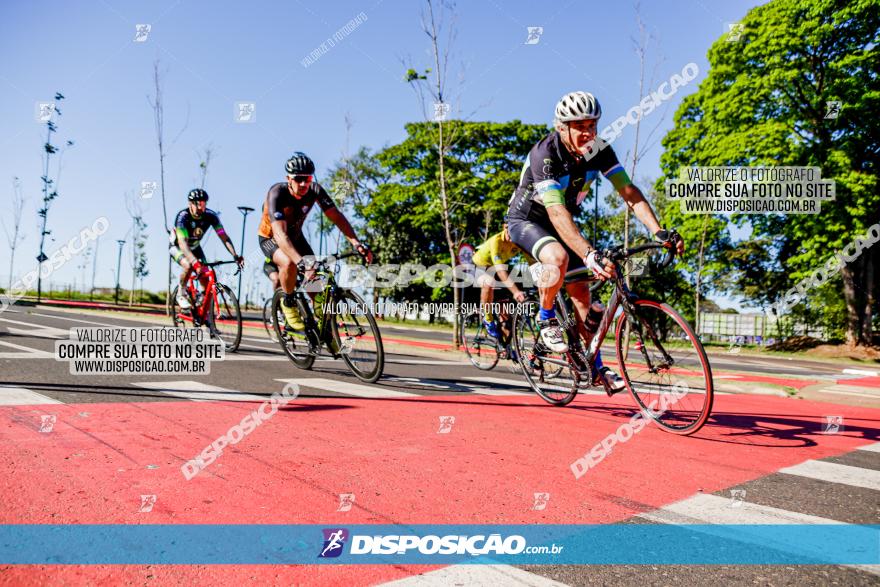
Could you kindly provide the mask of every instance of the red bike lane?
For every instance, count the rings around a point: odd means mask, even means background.
[[[468,523],[495,524],[576,524],[613,523],[698,493],[718,491],[808,460],[836,455],[879,440],[880,410],[765,396],[720,395],[708,425],[694,437],[678,437],[648,425],[578,479],[570,465],[634,415],[629,397],[580,396],[567,408],[553,408],[535,397],[458,395],[395,399],[316,398],[294,400],[188,482],[179,468],[258,406],[250,402],[169,402],[17,406],[0,408],[0,461],[4,470],[0,518],[3,524],[325,524],[329,527],[349,524]],[[424,571],[429,567],[362,565],[317,566],[204,565],[6,566],[0,576],[4,584],[117,584],[125,582],[316,584],[369,585]],[[844,416],[844,430],[836,435],[821,433],[828,415]],[[534,510],[534,493],[550,493],[546,509]],[[339,511],[341,493],[355,494],[351,511]],[[40,431],[44,414],[57,416],[51,431]],[[145,512],[143,495],[155,495],[155,503]]]

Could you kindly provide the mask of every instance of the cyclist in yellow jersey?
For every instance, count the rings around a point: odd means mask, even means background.
[[[529,263],[535,263],[532,258],[511,241],[506,223],[501,231],[488,239],[474,252],[473,261],[475,266],[485,269],[494,268],[494,278],[489,274],[485,273],[479,276],[477,284],[481,287],[480,303],[481,309],[489,307],[494,301],[494,282],[499,282],[510,291],[513,297],[518,302],[525,301],[525,294],[510,278],[507,268],[508,261],[520,254],[524,255]],[[490,313],[483,315],[483,321],[489,335],[496,339],[500,337],[499,324]],[[507,318],[500,316],[502,322]]]

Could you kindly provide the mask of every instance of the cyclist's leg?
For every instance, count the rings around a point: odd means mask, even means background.
[[[489,335],[498,338],[499,334],[491,308],[494,298],[493,278],[488,273],[481,273],[478,278],[478,282],[481,288],[480,295],[480,314]]]
[[[314,252],[302,233],[301,233],[295,237],[291,237],[291,242],[294,248],[306,261],[307,265],[313,261],[315,257]],[[313,303],[319,291],[313,291],[312,288],[307,288],[306,291]],[[303,279],[307,279],[310,277],[307,272]]]
[[[537,223],[518,219],[510,219],[508,229],[512,241],[542,264],[542,271],[537,283],[540,299],[539,325],[543,342],[553,352],[566,352],[568,348],[565,342],[555,314],[555,297],[561,287],[569,261],[569,255],[556,234]]]
[[[192,270],[192,265],[179,247],[172,244],[169,248],[169,253],[173,260],[180,265],[182,271],[179,277],[179,285],[177,298],[178,303],[182,309],[189,309],[190,305],[187,295],[186,284]],[[199,246],[191,250],[198,260],[203,263],[207,261],[203,251]]]
[[[586,327],[586,321],[590,306],[590,281],[576,281],[566,283],[566,289],[574,304],[578,330],[587,348],[595,333],[590,333]],[[625,388],[625,381],[615,372],[603,364],[600,350],[598,348],[593,361],[594,373],[594,385],[598,385],[598,377],[603,377],[613,391],[619,391]],[[578,259],[580,266],[570,267],[566,277],[572,278],[590,271],[583,266],[582,260]]]
[[[295,293],[297,269],[296,265],[277,245],[274,239],[260,236],[259,242],[262,253],[273,262],[278,269],[278,283],[284,294],[281,307],[288,325],[294,330],[303,330],[305,326],[296,306]]]
[[[266,257],[263,267],[263,272],[271,282],[273,293],[279,286],[280,279],[278,267],[270,257]]]

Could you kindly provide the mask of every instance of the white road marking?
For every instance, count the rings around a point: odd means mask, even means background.
[[[87,320],[72,318],[65,316],[39,313],[34,311],[31,315],[83,323],[95,326],[105,326],[118,329],[123,328],[127,328],[138,327],[138,326],[114,324],[110,323],[98,322],[94,320]],[[143,323],[162,325],[162,323],[155,321],[133,320],[129,319],[129,321]],[[170,322],[166,326],[171,327]]]
[[[880,471],[830,462],[811,460],[794,466],[781,469],[777,472],[800,476],[823,481],[842,484],[869,489],[880,490]]]
[[[417,394],[392,390],[376,385],[365,385],[323,378],[287,378],[274,380],[285,383],[291,382],[301,386],[316,388],[325,391],[330,391],[363,398],[394,398],[417,397]]]
[[[849,524],[835,520],[742,501],[737,503],[731,498],[705,494],[698,494],[684,500],[663,507],[657,510],[640,514],[637,517],[653,522],[681,525],[697,524],[749,525],[769,525],[804,524],[845,525]],[[871,573],[876,575],[880,574],[880,565],[840,565]],[[749,541],[749,533],[744,530],[743,539]],[[774,548],[773,544],[761,544],[765,548]],[[726,528],[725,536],[729,535],[730,529]],[[705,532],[711,533],[711,529],[706,527]],[[778,545],[783,549],[788,545]]]
[[[848,368],[841,371],[845,374],[857,375],[862,376],[880,376],[880,371],[871,370],[855,369]]]
[[[856,450],[861,450],[871,452],[876,452],[880,453],[880,442],[872,444],[871,444],[860,447]]]
[[[0,386],[0,405],[4,406],[25,405],[61,404],[62,402],[35,392],[25,388]]]
[[[31,356],[21,357],[22,353],[4,353],[2,354],[14,355],[7,358],[52,358],[54,355],[48,352],[0,340],[0,346],[4,346],[24,351]]]
[[[134,382],[133,385],[144,388],[158,391],[166,395],[198,401],[241,401],[262,402],[269,399],[268,395],[256,395],[216,386],[206,384],[198,381],[186,380],[182,381],[142,382]]]
[[[452,361],[420,359],[390,359],[386,358],[385,363],[405,364],[428,365],[453,366],[471,365],[469,361],[464,361],[458,362]]]
[[[18,325],[27,326],[28,330],[16,328],[8,327],[8,331],[13,334],[17,334],[27,336],[31,336],[55,338],[68,338],[69,334],[69,330],[62,329],[38,324],[31,322],[26,322],[4,318],[0,318],[0,321]]]
[[[496,587],[500,585],[519,587],[565,587],[565,584],[508,565],[467,564],[469,565],[455,565],[381,584],[384,587],[444,587],[450,585],[466,585],[470,587]]]
[[[493,383],[497,384],[523,388],[527,389],[531,389],[528,383],[521,380],[513,380],[497,377],[486,377],[469,376],[461,378],[466,381],[474,381],[480,383]]]
[[[680,524],[723,524],[742,525],[765,524],[844,524],[835,520],[742,501],[735,507],[731,498],[708,494],[698,494],[684,500],[670,504],[652,512],[641,513],[638,517],[659,523]]]

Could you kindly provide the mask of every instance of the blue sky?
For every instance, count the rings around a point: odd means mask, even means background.
[[[0,3],[0,111],[5,112],[0,139],[0,214],[8,228],[13,176],[18,176],[27,199],[21,225],[26,237],[16,254],[15,276],[34,268],[38,242],[37,218],[45,127],[36,120],[35,107],[59,91],[65,94],[57,139],[73,139],[76,145],[65,153],[57,200],[50,209],[48,253],[103,215],[112,223],[98,250],[97,286],[111,286],[115,279],[116,239],[127,237],[131,222],[126,210],[125,193],[138,192],[142,181],[159,180],[154,121],[146,96],[152,93],[152,67],[157,58],[163,72],[167,144],[166,179],[170,215],[185,205],[185,194],[199,179],[197,151],[212,144],[214,152],[206,187],[237,247],[241,238],[240,204],[258,209],[270,184],[283,179],[283,163],[293,150],[305,150],[318,164],[318,177],[342,156],[346,140],[344,117],[351,117],[350,150],[365,145],[376,149],[404,138],[403,124],[423,118],[413,90],[402,81],[405,60],[420,68],[430,66],[428,39],[420,29],[421,2],[396,0],[328,2],[217,2],[181,0],[63,2],[54,0],[37,4],[18,1]],[[595,93],[602,102],[605,124],[625,113],[638,99],[638,60],[631,40],[638,34],[632,3],[546,2],[475,0],[457,6],[457,34],[450,63],[450,93],[461,113],[476,120],[550,122],[554,104],[562,94],[579,88]],[[643,4],[641,16],[654,39],[648,60],[657,66],[653,88],[692,61],[701,68],[698,77],[642,123],[649,129],[660,122],[659,137],[670,127],[676,106],[706,76],[708,47],[757,3],[746,1],[684,0]],[[148,250],[151,272],[144,285],[153,290],[163,288],[167,246],[159,197],[141,201],[149,227]],[[300,62],[361,12],[367,19],[307,68]],[[659,142],[641,160],[637,179],[658,176]],[[53,274],[52,283],[83,283],[75,259]],[[234,122],[235,102],[256,103],[256,122]],[[5,238],[0,239],[0,282],[6,284],[10,251]],[[633,127],[628,127],[613,146],[621,158],[632,147]],[[244,252],[256,249],[256,215],[249,216]],[[525,44],[528,26],[544,27],[538,44]],[[136,24],[151,24],[146,42],[134,42]],[[206,246],[207,255],[226,256],[213,235]],[[124,257],[121,281],[129,283],[131,267]],[[255,274],[248,268],[246,282]]]

